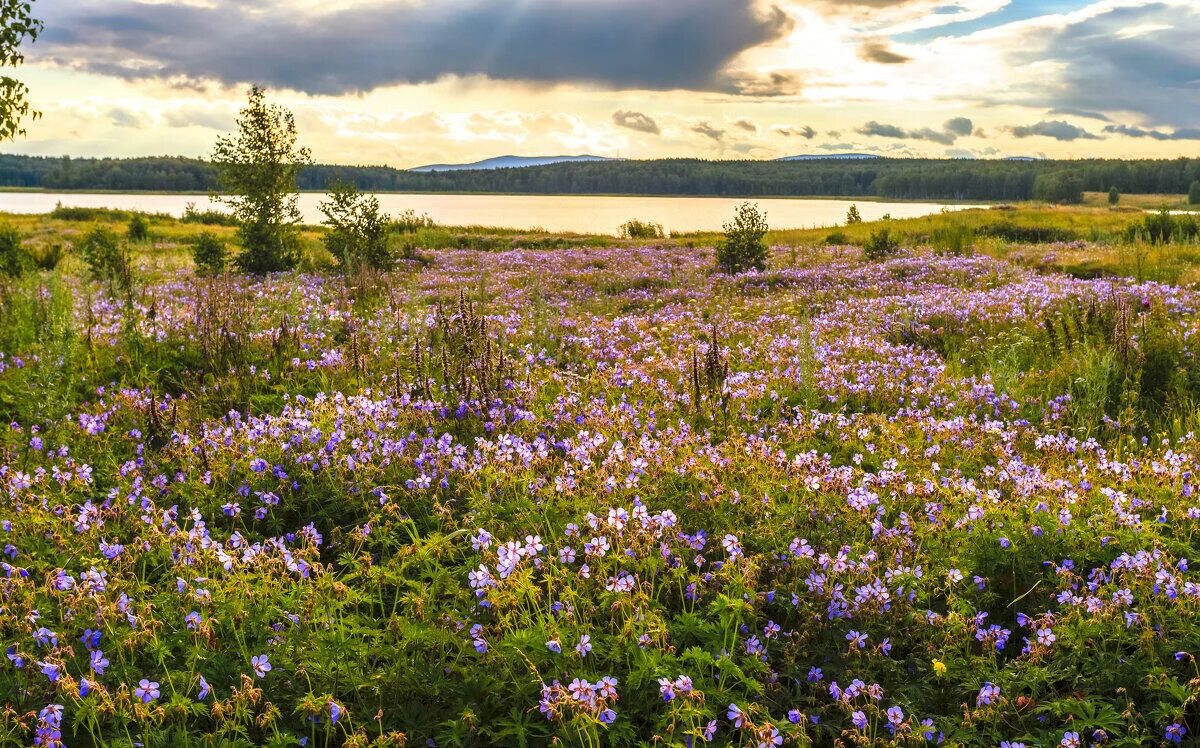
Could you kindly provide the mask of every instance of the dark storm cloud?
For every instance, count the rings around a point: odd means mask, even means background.
[[[1008,131],[1018,138],[1037,136],[1049,137],[1061,141],[1072,141],[1082,139],[1096,140],[1100,137],[1080,127],[1061,120],[1041,121],[1031,125],[1010,127]]]
[[[656,121],[648,115],[637,111],[619,110],[612,115],[613,122],[618,126],[641,132],[658,135],[661,131]]]
[[[1151,124],[1188,128],[1200,120],[1200,44],[1196,44],[1196,29],[1200,28],[1200,6],[1170,5],[1156,1],[1142,6],[1116,7],[1061,29],[1043,32],[1040,45],[1032,37],[1023,43],[1023,51],[1016,54],[1014,65],[1046,60],[1061,63],[1063,73],[1031,87],[1027,101],[1063,111],[1085,111],[1091,113],[1136,112]]]
[[[859,54],[861,58],[867,61],[883,64],[900,64],[909,62],[912,58],[894,51],[884,42],[875,40],[864,42],[859,49]]]
[[[542,83],[589,82],[620,88],[741,91],[724,70],[732,59],[745,50],[773,40],[790,28],[790,18],[774,7],[764,18],[752,0],[691,0],[683,4],[640,0],[528,0],[522,3],[482,0],[394,1],[369,9],[347,9],[318,15],[238,0],[219,0],[206,6],[114,0],[50,0],[40,5],[47,29],[33,51],[39,58],[79,69],[133,79],[214,80],[229,84],[252,82],[317,94],[364,92],[388,84],[429,82],[450,74]]]
[[[1134,138],[1148,138],[1163,141],[1188,140],[1200,140],[1200,128],[1181,128],[1170,131],[1151,129],[1145,129],[1133,126],[1119,125],[1109,125],[1103,128],[1104,133],[1118,134]]]

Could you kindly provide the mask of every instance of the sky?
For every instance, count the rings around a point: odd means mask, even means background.
[[[1200,154],[1200,0],[36,0],[35,11],[46,25],[17,76],[31,88],[32,104],[44,114],[6,152],[60,156],[210,155],[216,137],[232,128],[250,83],[267,87],[270,99],[294,111],[302,140],[319,162],[409,167],[438,162],[467,162],[499,155],[591,154],[612,157],[774,158],[791,155],[848,152],[935,157],[1169,157]]]

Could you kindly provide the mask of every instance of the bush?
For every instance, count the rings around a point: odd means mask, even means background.
[[[131,217],[130,212],[116,209],[72,206],[64,206],[58,202],[50,214],[51,218],[59,220],[82,222],[113,221],[124,221]]]
[[[117,235],[108,227],[96,226],[86,235],[81,246],[82,255],[91,272],[93,278],[106,282],[112,287],[128,291],[132,288],[132,269],[130,260]]]
[[[729,274],[736,274],[752,269],[760,271],[766,269],[767,251],[765,236],[768,230],[765,213],[761,212],[753,203],[745,202],[737,207],[733,221],[724,225],[725,237],[716,244],[716,258],[718,269]]]
[[[1189,188],[1188,195],[1188,203],[1191,205],[1200,205],[1200,180],[1192,182]]]
[[[1041,243],[1068,242],[1079,238],[1072,230],[1049,226],[1031,226],[1019,225],[1006,220],[999,222],[985,225],[978,228],[978,234],[996,238],[1011,242],[1036,244]]]
[[[856,204],[852,204],[848,210],[846,220],[847,225],[858,224],[862,222],[862,219]]]
[[[205,225],[234,226],[238,225],[235,217],[222,211],[212,209],[198,210],[194,203],[187,203],[181,221],[185,223],[195,223]]]
[[[895,254],[899,248],[898,242],[892,238],[888,229],[882,228],[873,232],[864,247],[864,256],[871,261],[877,261],[885,259]]]
[[[388,269],[393,265],[393,258],[389,248],[389,217],[380,211],[378,198],[360,193],[355,186],[345,183],[336,183],[330,189],[328,200],[320,204],[329,231],[324,237],[324,243],[329,252],[340,261],[344,271],[348,272],[362,265],[378,270]]]
[[[1118,205],[1120,198],[1120,194],[1118,190],[1115,186],[1111,186],[1108,195],[1108,205]]]
[[[27,272],[32,264],[32,259],[22,245],[22,238],[20,234],[15,228],[6,225],[0,227],[0,274],[13,278],[18,278]]]
[[[149,225],[145,217],[139,214],[134,214],[128,223],[127,232],[128,239],[135,242],[146,241],[149,237]]]
[[[425,214],[418,215],[415,211],[409,209],[398,215],[392,222],[392,230],[398,233],[405,234],[410,234],[415,233],[423,229],[428,229],[435,228],[435,224],[431,217]]]
[[[833,231],[826,236],[823,243],[828,246],[845,245],[850,243],[849,237],[843,231]]]
[[[953,222],[936,229],[931,233],[930,242],[933,247],[941,253],[955,255],[963,255],[969,253],[973,246],[975,237],[974,231],[969,227],[963,224]]]
[[[619,237],[625,239],[659,239],[664,237],[663,227],[659,224],[650,222],[643,222],[637,219],[633,219],[623,224],[619,227]]]
[[[198,236],[192,247],[192,255],[197,274],[204,275],[218,275],[225,270],[227,262],[227,251],[225,242],[211,232],[205,231]]]

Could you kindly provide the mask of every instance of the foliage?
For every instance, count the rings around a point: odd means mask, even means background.
[[[725,234],[716,247],[716,263],[720,271],[731,275],[741,273],[752,269],[760,271],[765,270],[768,252],[765,237],[768,230],[765,213],[760,211],[754,203],[743,202],[735,210],[735,216],[731,222],[724,224]]]
[[[1083,198],[1084,184],[1077,174],[1067,171],[1040,173],[1034,180],[1032,197],[1036,200],[1061,204],[1077,204],[1082,202]]]
[[[1156,212],[1146,214],[1139,223],[1131,224],[1126,231],[1126,241],[1143,241],[1153,244],[1186,243],[1196,241],[1200,234],[1200,229],[1195,216],[1188,215],[1177,217],[1164,206]]]
[[[1196,180],[1191,183],[1188,190],[1188,203],[1191,205],[1200,205],[1200,180]]]
[[[339,260],[344,272],[349,272],[360,266],[381,270],[389,268],[394,261],[389,248],[389,217],[381,212],[378,199],[372,195],[361,194],[354,186],[344,183],[337,183],[331,189],[326,200],[319,205],[325,217],[324,223],[330,229],[323,238],[327,250]]]
[[[294,268],[299,258],[294,226],[301,219],[297,204],[297,176],[303,165],[311,161],[309,151],[297,145],[297,133],[293,115],[281,106],[268,104],[263,90],[255,85],[250,89],[248,104],[239,114],[237,134],[219,137],[213,153],[213,162],[218,171],[221,193],[213,197],[227,205],[238,222],[243,249],[236,259],[237,265],[247,273],[264,273]]]
[[[192,247],[192,257],[198,273],[204,275],[218,275],[225,271],[227,264],[227,251],[225,242],[211,232],[205,231],[197,237]]]
[[[12,278],[18,278],[25,274],[33,264],[32,258],[23,246],[21,233],[15,228],[9,225],[0,225],[0,274]]]
[[[300,190],[326,190],[338,180],[348,181],[363,191],[512,193],[523,194],[616,194],[766,196],[855,196],[889,198],[1021,201],[1034,199],[1034,182],[1039,174],[1069,172],[1079,179],[1085,191],[1102,192],[1117,184],[1124,194],[1185,194],[1200,177],[1200,158],[1123,160],[1100,159],[1009,161],[989,159],[879,159],[864,160],[756,161],[669,159],[566,163],[525,168],[421,173],[384,166],[307,165],[296,175]],[[174,157],[118,159],[70,158],[0,155],[0,185],[54,189],[206,191],[219,187],[215,165],[206,161]]]
[[[35,42],[43,28],[42,22],[32,16],[32,0],[0,0],[0,69],[15,68],[25,61],[21,46],[26,41]],[[30,91],[25,84],[9,75],[0,76],[0,141],[13,139],[26,133],[21,121],[27,116],[33,119],[39,118],[41,113],[31,109],[26,97]]]
[[[847,212],[846,223],[848,226],[862,223],[862,219],[856,204],[851,204]]]
[[[134,214],[129,221],[127,228],[127,236],[130,241],[146,241],[149,237],[149,225],[144,216],[140,214]]]
[[[430,216],[423,214],[417,214],[413,209],[408,209],[399,214],[392,222],[392,228],[395,232],[403,234],[412,234],[424,229],[430,229],[435,227],[434,222]]]
[[[864,244],[863,249],[864,256],[871,261],[880,261],[895,255],[899,249],[899,244],[891,235],[889,229],[884,227],[872,232],[868,241]]]
[[[1111,186],[1108,191],[1107,201],[1110,206],[1114,206],[1118,204],[1120,200],[1120,193],[1116,186]]]
[[[94,226],[84,237],[80,246],[80,251],[94,279],[105,282],[112,288],[128,291],[132,288],[132,265],[128,252],[115,232],[104,226]]]
[[[644,222],[637,219],[631,219],[620,226],[618,232],[618,237],[626,239],[660,239],[664,237],[663,228],[661,224],[650,222]]]
[[[187,203],[181,221],[185,223],[193,223],[212,226],[238,226],[237,219],[228,213],[212,209],[198,209],[194,203]]]

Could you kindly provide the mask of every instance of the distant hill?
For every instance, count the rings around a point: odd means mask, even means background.
[[[412,168],[412,172],[432,172],[486,170],[510,168],[520,168],[536,166],[543,166],[561,163],[609,161],[622,160],[590,155],[529,157],[506,155],[464,164],[435,164]]]
[[[821,160],[859,160],[878,159],[883,157],[875,154],[855,153],[834,153],[832,154],[806,154],[777,158],[776,161],[798,161]]]

